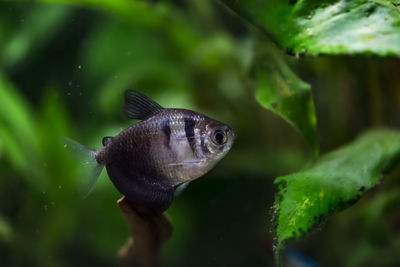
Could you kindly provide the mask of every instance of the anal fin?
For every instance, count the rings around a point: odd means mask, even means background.
[[[157,211],[166,211],[172,203],[174,196],[174,190],[172,185],[165,183],[162,177],[146,177],[143,174],[124,171],[124,169],[116,163],[110,163],[106,167],[109,177],[120,193],[124,195],[128,199],[140,204],[148,205]]]
[[[175,187],[175,196],[178,196],[182,194],[186,189],[190,183],[192,181],[188,181],[188,182],[183,183]]]

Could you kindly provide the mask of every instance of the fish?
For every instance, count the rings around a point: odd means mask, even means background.
[[[96,149],[90,149],[69,138],[64,138],[64,147],[69,147],[78,152],[83,159],[83,165],[91,169],[89,187],[92,189],[104,166],[110,179],[118,191],[128,199],[136,203],[149,206],[154,210],[162,212],[168,209],[174,200],[174,189],[181,191],[192,181],[202,176],[212,169],[230,150],[236,138],[236,134],[233,128],[226,124],[194,111],[186,109],[172,108],[165,108],[147,96],[135,90],[126,90],[124,110],[127,117],[133,120],[141,120],[114,136],[107,136],[102,139],[103,147]]]

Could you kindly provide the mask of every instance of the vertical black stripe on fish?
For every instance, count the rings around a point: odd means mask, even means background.
[[[184,118],[185,130],[186,137],[189,143],[191,149],[194,155],[196,154],[196,150],[195,148],[196,144],[195,137],[194,129],[196,124],[196,122],[193,118],[187,117],[189,118]]]
[[[170,119],[168,118],[167,118],[162,121],[162,123],[161,128],[164,134],[165,139],[164,140],[164,145],[168,148],[170,149],[171,148],[170,144],[171,136]]]

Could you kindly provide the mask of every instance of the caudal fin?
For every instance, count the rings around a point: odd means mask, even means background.
[[[99,164],[95,158],[96,150],[86,147],[71,139],[66,137],[62,137],[62,141],[64,148],[68,150],[73,154],[74,158],[78,161],[80,170],[79,171],[80,174],[79,181],[81,181],[80,189],[82,198],[86,198],[92,190],[104,166],[104,165]]]

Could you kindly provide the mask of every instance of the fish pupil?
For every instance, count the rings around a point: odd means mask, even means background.
[[[218,130],[214,132],[214,138],[213,138],[215,143],[219,145],[221,145],[226,142],[226,136],[225,132],[221,130]]]
[[[222,142],[224,137],[222,133],[217,133],[216,136],[216,140],[219,142],[217,143],[221,143]]]

